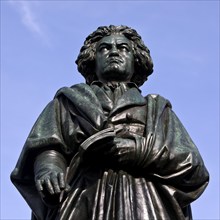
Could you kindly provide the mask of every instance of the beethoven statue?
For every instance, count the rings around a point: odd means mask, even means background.
[[[149,50],[144,44],[140,36],[135,30],[125,26],[117,26],[111,25],[100,27],[87,37],[76,61],[80,73],[85,77],[86,83],[77,84],[70,87],[65,87],[58,90],[54,98],[46,107],[40,115],[33,127],[27,139],[15,168],[11,175],[11,179],[32,210],[32,220],[188,220],[192,219],[190,204],[202,194],[208,184],[209,176],[199,152],[185,129],[173,111],[170,102],[166,99],[159,95],[152,95],[142,96],[139,88],[153,71],[153,65]]]

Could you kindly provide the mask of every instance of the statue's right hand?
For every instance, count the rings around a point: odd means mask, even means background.
[[[63,189],[67,190],[68,187],[66,186],[65,182],[64,173],[61,171],[49,170],[45,170],[42,175],[40,173],[35,176],[36,187],[39,192],[44,194],[45,191],[50,192],[48,193],[52,195],[56,194],[60,194]]]
[[[53,150],[49,150],[41,153],[36,159],[34,165],[34,172],[36,187],[38,191],[41,195],[42,197],[46,197],[52,195],[58,195],[60,194],[62,190],[68,191],[69,190],[69,186],[70,185],[66,184],[65,177],[66,167],[66,163],[65,159],[60,153]]]

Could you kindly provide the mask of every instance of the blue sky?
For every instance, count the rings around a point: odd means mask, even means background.
[[[141,87],[143,96],[152,93],[158,93],[171,101],[173,109],[184,125],[197,146],[210,173],[211,178],[209,186],[199,199],[192,204],[194,219],[200,220],[205,219],[220,219],[219,208],[219,81],[219,1],[109,1],[20,1],[1,1],[1,212],[0,219],[30,219],[30,209],[10,181],[9,176],[15,165],[30,130],[38,116],[60,87],[72,85],[84,81],[83,77],[78,72],[74,62],[86,36],[99,26],[113,24],[118,25],[122,24],[132,27],[137,30],[150,50],[154,63],[154,72],[146,83]]]

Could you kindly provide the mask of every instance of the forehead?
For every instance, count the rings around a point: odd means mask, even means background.
[[[98,43],[97,46],[101,45],[102,44],[129,44],[127,45],[131,46],[131,41],[127,39],[124,35],[120,34],[111,34],[113,35],[106,36],[101,39]]]

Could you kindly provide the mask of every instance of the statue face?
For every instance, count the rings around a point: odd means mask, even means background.
[[[114,35],[107,36],[103,38],[97,43],[96,50],[96,74],[98,78],[101,82],[129,82],[134,72],[134,57],[132,48],[132,44],[124,35],[116,34],[112,34]]]

